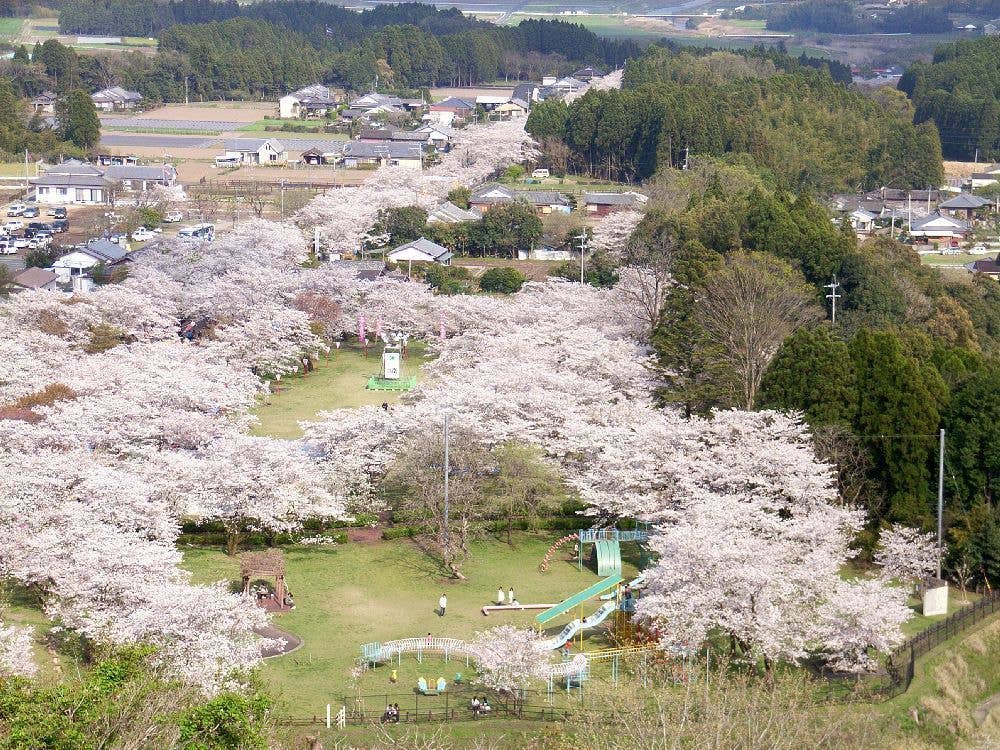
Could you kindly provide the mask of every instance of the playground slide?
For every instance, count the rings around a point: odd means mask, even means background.
[[[640,588],[644,585],[646,578],[646,573],[642,572],[635,578],[626,585],[632,589],[636,589]],[[615,598],[617,594],[613,592],[613,593],[601,595],[599,599],[606,601]]]
[[[610,601],[601,606],[595,613],[583,619],[576,619],[567,624],[559,634],[540,643],[541,647],[547,650],[559,648],[582,630],[586,630],[598,626],[616,609],[616,602]]]

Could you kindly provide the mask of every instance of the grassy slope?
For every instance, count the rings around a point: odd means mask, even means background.
[[[276,624],[304,638],[304,646],[292,654],[266,662],[263,677],[281,699],[280,713],[299,718],[323,712],[324,705],[352,692],[347,673],[359,654],[360,643],[432,634],[442,637],[470,638],[478,631],[502,624],[531,625],[534,613],[483,616],[479,608],[493,600],[498,586],[514,586],[517,600],[528,603],[556,603],[599,580],[591,570],[578,571],[575,565],[559,556],[545,575],[536,568],[557,534],[519,533],[512,548],[499,539],[486,539],[473,544],[473,557],[464,570],[469,580],[461,582],[444,579],[435,563],[409,540],[363,544],[353,543],[332,548],[294,548],[285,550],[289,585],[295,596],[297,610],[277,617]],[[382,666],[362,677],[360,689],[368,694],[387,690],[410,695],[418,676],[451,680],[457,670],[469,674],[464,662],[445,664],[438,658],[419,665],[413,657],[406,657],[398,668],[399,682],[394,686],[388,681],[392,668]],[[237,579],[238,563],[217,550],[187,550],[184,565],[193,571],[196,582]],[[441,592],[447,592],[450,604],[445,619],[434,613]],[[552,623],[551,632],[557,632],[571,617],[567,616]],[[583,608],[587,615],[599,606],[595,599]],[[626,565],[626,575],[635,569]]]
[[[0,37],[14,37],[20,34],[22,27],[24,23],[24,19],[20,18],[0,18]]]
[[[329,360],[322,358],[312,373],[283,380],[280,392],[271,394],[254,412],[261,422],[252,430],[253,434],[292,439],[303,436],[298,421],[312,419],[320,411],[338,408],[351,408],[369,404],[394,403],[402,392],[384,391],[370,391],[366,389],[367,378],[380,370],[380,346],[372,346],[366,359],[358,348],[344,346],[339,350],[334,350]],[[404,361],[404,375],[419,374],[418,370],[425,348],[420,344],[412,344]]]

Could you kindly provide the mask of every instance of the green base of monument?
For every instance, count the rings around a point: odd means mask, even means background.
[[[388,379],[377,376],[370,376],[366,385],[368,390],[389,391],[407,391],[412,389],[416,384],[416,376],[411,376],[406,378],[392,379]]]

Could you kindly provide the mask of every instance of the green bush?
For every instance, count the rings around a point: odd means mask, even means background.
[[[482,291],[506,294],[514,293],[520,290],[526,280],[526,276],[516,269],[509,267],[498,267],[487,270],[479,279],[479,286]]]
[[[382,533],[382,538],[385,540],[390,540],[408,537],[412,537],[418,535],[419,531],[417,528],[405,525],[400,525],[384,529]]]

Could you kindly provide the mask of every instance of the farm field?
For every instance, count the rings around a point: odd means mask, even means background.
[[[20,34],[24,25],[24,19],[18,18],[0,18],[0,38],[5,40],[16,37]]]

